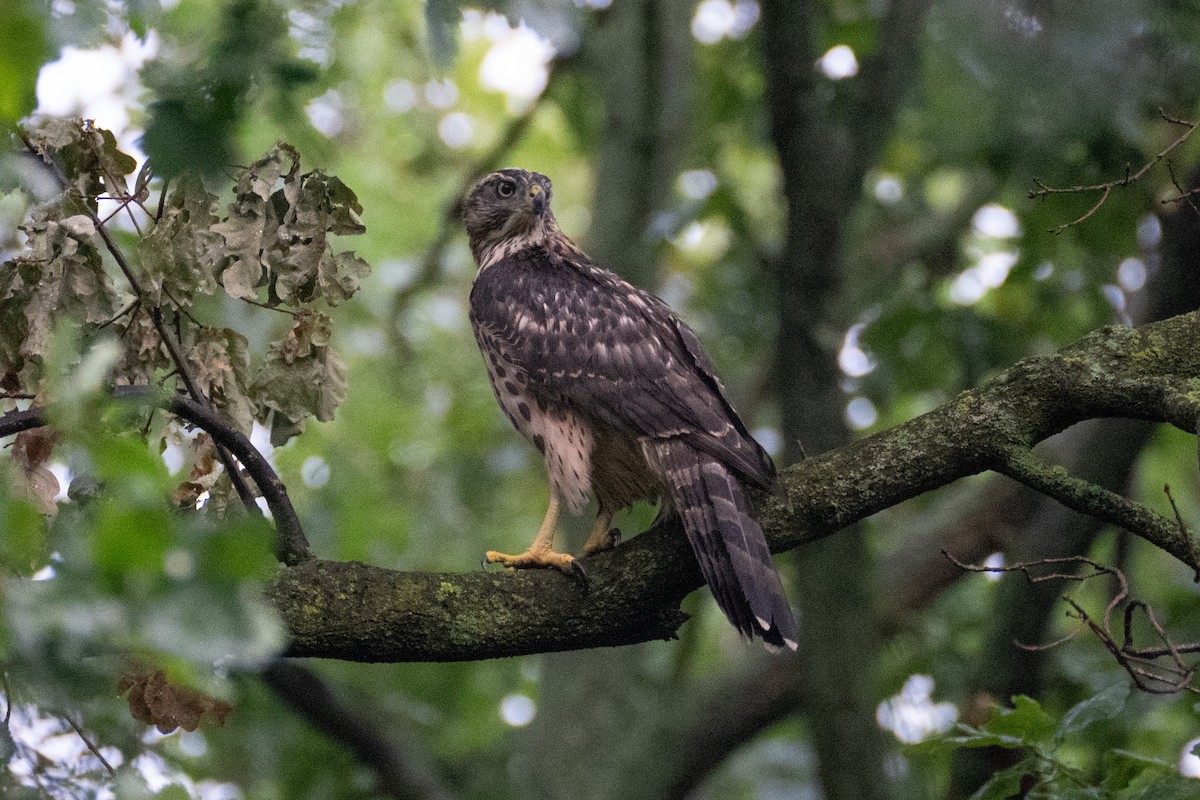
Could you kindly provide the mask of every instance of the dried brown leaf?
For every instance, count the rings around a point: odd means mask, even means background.
[[[337,406],[344,400],[346,391],[346,365],[330,347],[331,329],[329,318],[317,312],[303,311],[297,316],[294,326],[284,338],[272,344],[266,360],[250,390],[260,409],[274,409],[294,424],[312,415],[323,422],[332,419]]]
[[[228,416],[238,430],[247,435],[251,432],[254,416],[254,405],[250,398],[248,389],[250,368],[247,340],[232,329],[204,327],[199,331],[196,342],[189,354],[189,360],[195,380],[204,395]]]
[[[161,303],[161,291],[165,288],[170,298],[176,302],[190,304],[195,293],[211,294],[216,286],[217,269],[225,257],[225,240],[220,233],[212,229],[217,220],[214,210],[217,198],[207,192],[199,179],[181,179],[170,194],[162,216],[151,231],[139,241],[137,250],[141,267],[140,284],[151,303]]]
[[[50,458],[58,438],[55,432],[47,428],[40,428],[18,433],[15,437],[12,450],[13,462],[19,468],[17,480],[24,494],[40,513],[49,516],[55,515],[58,510],[56,499],[60,489],[59,481],[45,465]]]
[[[153,725],[164,735],[182,727],[186,731],[194,731],[206,717],[213,719],[219,725],[223,725],[226,717],[233,709],[229,704],[194,689],[170,682],[162,670],[141,670],[131,669],[122,676],[118,684],[118,694],[126,693],[131,715],[137,721]]]

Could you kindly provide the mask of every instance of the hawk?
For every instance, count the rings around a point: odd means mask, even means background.
[[[614,545],[620,534],[609,529],[614,513],[640,500],[659,503],[679,516],[707,584],[726,617],[745,637],[759,636],[770,649],[796,648],[796,626],[759,523],[752,515],[744,487],[771,488],[775,477],[774,464],[734,411],[695,333],[661,300],[598,265],[560,231],[550,207],[552,184],[546,176],[520,169],[503,169],[480,180],[463,202],[463,217],[478,270],[470,295],[470,319],[494,392],[507,418],[543,455],[551,489],[547,513],[531,546],[519,556],[487,551],[484,561],[512,567],[554,567],[568,573],[581,571],[573,556],[552,549],[561,506],[579,515],[594,492],[600,512],[583,552],[588,555]]]

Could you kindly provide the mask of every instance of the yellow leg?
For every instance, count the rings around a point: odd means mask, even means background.
[[[590,535],[583,548],[585,554],[590,555],[613,547],[620,539],[620,531],[610,530],[613,512],[602,509],[598,516]]]
[[[510,568],[556,568],[568,574],[574,574],[580,570],[572,556],[553,551],[553,543],[560,504],[558,498],[551,494],[548,510],[535,538],[527,550],[519,555],[509,555],[493,551],[487,551],[484,556],[485,563],[499,563]]]

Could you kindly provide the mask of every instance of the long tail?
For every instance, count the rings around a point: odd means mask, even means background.
[[[759,636],[769,649],[797,648],[796,624],[760,526],[750,513],[743,488],[736,476],[722,464],[680,440],[653,442],[654,455],[706,581],[717,603],[729,620],[744,636]]]

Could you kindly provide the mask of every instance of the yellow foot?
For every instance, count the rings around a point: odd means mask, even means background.
[[[588,539],[584,544],[583,551],[585,555],[591,555],[612,548],[621,541],[621,530],[614,528],[610,529],[613,514],[601,508]]]
[[[570,576],[586,578],[586,574],[581,564],[569,554],[559,553],[552,550],[536,550],[530,549],[519,555],[509,555],[493,551],[486,551],[483,560],[485,565],[489,563],[499,563],[506,567],[519,569],[530,568],[555,568]]]
[[[606,524],[603,528],[597,527],[582,548],[585,555],[592,555],[614,547],[622,540],[622,534],[619,528],[608,529]]]

